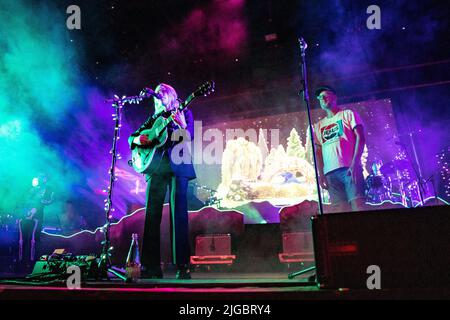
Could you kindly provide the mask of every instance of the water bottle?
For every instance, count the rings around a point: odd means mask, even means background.
[[[139,251],[138,240],[138,234],[134,233],[133,235],[132,233],[132,240],[130,248],[127,256],[126,263],[126,274],[127,282],[134,282],[138,280],[140,278],[141,266]]]

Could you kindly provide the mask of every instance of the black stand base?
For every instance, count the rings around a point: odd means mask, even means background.
[[[121,272],[118,271],[111,268],[110,267],[107,271],[123,281],[127,281],[127,277]]]
[[[97,280],[104,280],[108,281],[111,280],[109,274],[112,274],[118,278],[123,281],[126,281],[127,279],[126,275],[124,273],[117,270],[113,269],[109,261],[105,260],[105,258],[100,258],[100,260],[98,264],[98,276]]]
[[[315,270],[317,268],[314,266],[307,268],[303,270],[298,271],[288,274],[288,279],[292,279],[296,277],[297,276],[304,274],[311,271]]]

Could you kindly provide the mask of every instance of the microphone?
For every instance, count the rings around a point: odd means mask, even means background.
[[[301,49],[304,50],[307,48],[307,44],[305,40],[301,37],[298,38],[298,39],[300,46]]]
[[[143,90],[143,92],[144,92],[146,96],[151,96],[156,97],[156,98],[161,100],[162,99],[162,95],[158,93],[157,93],[151,89],[147,87],[146,86]]]

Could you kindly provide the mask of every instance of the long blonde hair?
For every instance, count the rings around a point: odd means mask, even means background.
[[[173,87],[167,84],[163,83],[161,83],[155,88],[155,92],[160,94],[162,95],[162,99],[161,100],[155,97],[154,96],[155,114],[156,114],[160,113],[166,110],[166,106],[168,110],[177,108],[179,106],[178,97],[177,93]],[[162,100],[166,100],[164,105]]]

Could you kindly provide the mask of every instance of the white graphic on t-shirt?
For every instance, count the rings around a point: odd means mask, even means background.
[[[329,143],[335,141],[340,138],[343,134],[343,127],[342,120],[339,120],[334,123],[328,125],[322,128],[321,129],[322,144]]]

